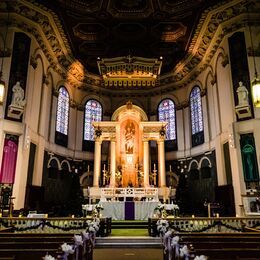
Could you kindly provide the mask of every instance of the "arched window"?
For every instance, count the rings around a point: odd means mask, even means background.
[[[56,123],[56,131],[62,134],[67,135],[68,135],[68,130],[69,112],[69,94],[66,88],[64,87],[60,87],[59,91],[58,100],[57,110]]]
[[[102,107],[100,103],[98,101],[94,100],[88,100],[86,104],[85,105],[84,127],[84,140],[94,140],[94,127],[92,126],[92,122],[95,121],[101,121],[102,117]]]
[[[174,102],[170,99],[166,99],[162,100],[158,107],[159,121],[164,121],[168,122],[168,123],[166,127],[166,140],[176,140],[176,117],[175,106]]]
[[[191,120],[192,140],[192,146],[195,146],[200,144],[204,142],[204,137],[203,118],[202,111],[201,92],[199,86],[195,86],[192,90],[190,94],[190,104]]]

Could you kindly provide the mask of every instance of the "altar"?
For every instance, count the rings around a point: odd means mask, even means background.
[[[102,216],[111,217],[113,221],[114,220],[148,220],[149,217],[153,217],[154,211],[154,210],[158,204],[158,202],[154,201],[108,201],[106,202],[100,202],[104,209],[102,212]]]

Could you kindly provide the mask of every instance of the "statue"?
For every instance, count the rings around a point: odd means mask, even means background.
[[[134,142],[134,140],[135,128],[133,123],[128,122],[125,128],[125,150],[127,154],[133,154]]]
[[[17,83],[13,86],[12,91],[13,92],[12,97],[11,105],[14,106],[18,107],[23,108],[25,104],[24,95],[24,91],[22,87],[20,86],[20,82],[15,82]]]
[[[236,91],[238,96],[238,106],[247,106],[249,105],[248,100],[248,92],[247,88],[242,84],[244,83],[240,81],[239,84],[239,86]]]

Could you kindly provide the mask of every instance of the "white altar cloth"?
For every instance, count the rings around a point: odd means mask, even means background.
[[[125,218],[125,202],[117,201],[109,201],[105,202],[100,202],[100,204],[105,208],[101,212],[104,217],[111,217],[113,221],[114,220],[124,220]],[[153,216],[154,210],[155,208],[158,204],[158,202],[150,201],[135,201],[134,204],[135,220],[147,220],[148,218]]]

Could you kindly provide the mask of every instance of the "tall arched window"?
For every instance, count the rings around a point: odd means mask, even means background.
[[[159,121],[164,121],[168,122],[166,129],[166,140],[176,140],[176,117],[175,106],[174,102],[170,99],[165,99],[163,100],[162,100],[158,107]]]
[[[55,143],[61,145],[65,147],[67,147],[68,141],[68,132],[69,112],[69,94],[67,90],[63,85],[59,90],[57,107],[56,114],[56,126],[55,139]]]
[[[195,146],[203,143],[204,141],[204,134],[203,121],[202,108],[201,95],[201,91],[199,87],[195,86],[192,90],[190,94],[190,104],[191,120],[192,140],[192,146]]]
[[[100,103],[98,101],[94,100],[88,100],[85,105],[84,127],[84,140],[94,140],[94,129],[92,125],[92,122],[95,121],[101,121],[102,117],[102,107]]]
[[[58,100],[57,110],[56,123],[56,131],[65,135],[68,135],[68,130],[69,112],[69,94],[66,88],[64,87],[60,87],[59,91]]]

